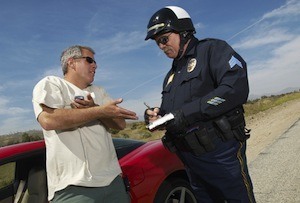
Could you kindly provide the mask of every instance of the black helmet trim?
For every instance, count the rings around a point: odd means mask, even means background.
[[[196,32],[189,14],[183,9],[179,7],[175,6],[168,6],[166,7],[161,9],[154,13],[149,22],[147,28],[147,35],[145,39],[146,40],[150,39],[148,38],[154,39],[155,36],[169,32],[174,32],[178,33],[186,31],[192,32]]]

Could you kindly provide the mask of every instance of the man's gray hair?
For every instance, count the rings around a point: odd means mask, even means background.
[[[62,70],[64,75],[67,73],[68,69],[68,63],[67,63],[70,58],[77,57],[81,57],[82,55],[82,50],[84,49],[88,50],[94,54],[95,54],[95,52],[92,48],[85,46],[77,45],[73,45],[64,50],[61,55],[61,58],[60,58]]]

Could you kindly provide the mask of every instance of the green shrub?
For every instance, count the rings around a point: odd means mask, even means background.
[[[145,132],[141,132],[141,137],[144,139],[150,138],[152,135],[152,133],[147,131],[143,131]]]
[[[131,137],[127,134],[125,133],[121,135],[123,136],[121,137],[125,138],[129,138]]]

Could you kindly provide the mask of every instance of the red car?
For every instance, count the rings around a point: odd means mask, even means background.
[[[125,180],[127,180],[130,189],[131,203],[166,203],[170,202],[187,203],[195,203],[197,202],[191,188],[183,165],[176,155],[171,153],[165,149],[160,140],[146,142],[128,139],[124,139],[114,138],[114,143]],[[47,190],[45,166],[45,146],[44,141],[36,141],[8,146],[0,148],[0,203],[12,203],[16,199],[20,198],[20,202],[29,203],[39,202],[37,203],[47,202]]]

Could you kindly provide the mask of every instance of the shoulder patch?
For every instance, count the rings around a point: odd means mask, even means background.
[[[213,97],[215,98],[211,98],[211,99],[207,101],[208,104],[216,106],[226,101],[225,99],[218,97]]]
[[[232,56],[230,60],[229,59],[229,64],[231,69],[236,65],[240,67],[241,68],[243,68],[242,64],[238,59],[233,56]]]

